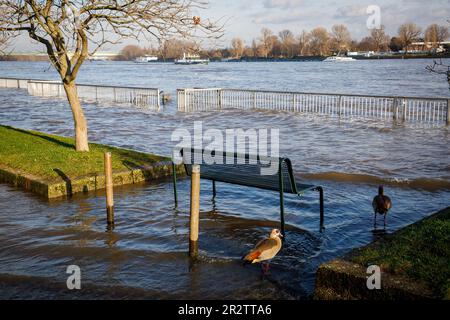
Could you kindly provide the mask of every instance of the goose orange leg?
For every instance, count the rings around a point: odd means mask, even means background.
[[[263,262],[262,264],[261,262],[262,271],[264,276],[270,275],[269,268],[270,270],[270,264],[268,263]]]

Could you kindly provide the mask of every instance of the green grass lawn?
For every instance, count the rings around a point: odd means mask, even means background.
[[[356,255],[351,257],[351,261],[365,265],[378,265],[384,270],[393,274],[404,275],[427,284],[437,297],[445,299],[450,299],[450,207],[435,216],[412,225],[395,234],[388,239],[361,249]]]
[[[104,173],[104,152],[112,152],[112,159],[113,171],[124,171],[133,168],[144,167],[156,162],[169,159],[153,155],[96,144],[90,144],[90,152],[84,153],[75,152],[74,144],[74,139],[56,136],[33,131],[28,131],[0,125],[0,164],[13,169],[18,169],[25,173],[33,175],[49,182],[56,181],[61,179],[61,172],[72,179],[95,173]]]

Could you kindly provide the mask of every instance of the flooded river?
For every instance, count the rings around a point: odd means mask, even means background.
[[[307,194],[302,198],[286,196],[287,241],[284,248],[272,264],[272,275],[262,281],[258,266],[242,266],[239,258],[272,228],[278,226],[279,204],[276,193],[218,183],[218,197],[212,202],[211,184],[202,181],[200,236],[201,260],[192,266],[187,258],[189,213],[189,180],[179,182],[179,208],[175,209],[171,181],[118,188],[115,195],[117,222],[114,232],[105,230],[104,192],[92,193],[50,202],[4,184],[0,184],[0,298],[147,298],[151,299],[178,298],[210,299],[231,298],[251,298],[308,299],[313,292],[315,271],[320,264],[370,242],[384,233],[374,229],[371,201],[381,183],[395,203],[388,220],[387,234],[450,205],[450,153],[448,128],[354,119],[340,120],[325,116],[315,117],[289,113],[233,110],[198,113],[178,113],[173,101],[159,113],[123,105],[84,104],[92,141],[169,156],[173,145],[170,138],[174,129],[183,128],[193,131],[194,121],[202,121],[204,129],[275,128],[280,129],[281,153],[291,159],[299,182],[322,185],[325,190],[325,232],[320,233],[317,193]],[[178,87],[224,87],[374,94],[450,97],[445,80],[424,70],[428,60],[394,61],[359,61],[351,64],[295,63],[213,63],[207,66],[184,67],[168,64],[138,65],[131,63],[92,63],[85,66],[80,75],[80,82],[89,83],[157,87],[173,95]],[[64,100],[30,97],[22,90],[0,89],[0,124],[69,136],[73,134],[71,115]],[[0,62],[0,76],[12,76],[20,78],[57,79],[47,63],[26,63]],[[83,290],[70,293],[66,287],[66,267],[75,264],[81,267]]]

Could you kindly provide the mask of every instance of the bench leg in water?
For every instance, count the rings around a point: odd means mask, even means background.
[[[177,191],[177,180],[176,167],[175,163],[172,162],[172,166],[173,184],[173,190],[174,194],[175,208],[179,207],[178,206]]]
[[[280,224],[281,230],[280,230],[283,237],[283,240],[285,240],[285,221],[284,202],[284,184],[282,172],[282,162],[280,159],[279,164],[279,174],[278,172],[279,178],[279,185],[280,205]]]
[[[320,229],[321,231],[325,229],[324,222],[324,191],[322,187],[318,187],[314,190],[319,192],[320,208]]]
[[[216,183],[213,179],[212,183],[213,195],[213,199],[215,199],[217,194],[216,191]]]

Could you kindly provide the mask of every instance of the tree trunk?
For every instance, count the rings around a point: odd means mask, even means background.
[[[83,152],[89,152],[88,137],[87,122],[85,117],[78,97],[77,90],[75,82],[74,81],[68,83],[64,83],[64,89],[66,93],[72,112],[74,123],[75,136],[76,146],[76,151]]]

